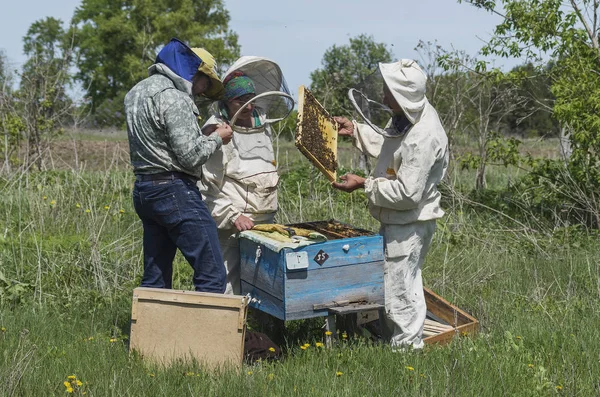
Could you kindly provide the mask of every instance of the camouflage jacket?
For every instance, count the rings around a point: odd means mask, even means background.
[[[140,82],[129,91],[124,100],[131,161],[135,174],[151,174],[168,171],[183,172],[201,178],[202,174],[202,166],[213,153],[221,147],[222,141],[218,135],[204,136],[197,122],[198,110],[192,99],[191,90],[191,83],[180,77],[163,64],[155,64],[150,67],[149,72],[150,76]]]

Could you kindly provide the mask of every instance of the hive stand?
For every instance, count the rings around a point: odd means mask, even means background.
[[[356,332],[355,327],[357,323],[357,313],[367,311],[377,310],[379,314],[379,318],[383,318],[385,314],[384,305],[380,304],[350,304],[336,307],[327,308],[329,313],[326,318],[326,331],[331,332],[331,334],[326,334],[326,346],[330,348],[333,344],[334,340],[337,336],[336,316],[343,316],[350,315],[350,326],[355,334]]]
[[[427,317],[426,321],[423,342],[427,344],[446,344],[452,341],[455,336],[475,335],[479,329],[479,321],[472,316],[438,295],[428,288],[424,288],[424,292],[427,308]],[[343,302],[336,302],[338,305],[328,307],[328,314],[326,318],[326,330],[332,333],[326,336],[326,347],[332,347],[337,336],[336,316],[350,316],[349,323],[346,321],[346,326],[352,333],[356,333],[357,313],[377,310],[380,320],[385,314],[385,309],[383,304],[355,304]]]

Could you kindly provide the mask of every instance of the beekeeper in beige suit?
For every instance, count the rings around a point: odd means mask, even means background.
[[[366,116],[363,124],[340,117],[335,119],[340,125],[339,135],[351,136],[356,147],[361,151],[378,160],[372,176],[365,178],[352,174],[342,175],[340,183],[332,183],[335,188],[348,192],[363,188],[368,198],[370,214],[382,223],[380,232],[385,242],[385,260],[384,271],[386,320],[383,328],[393,347],[411,346],[415,348],[423,348],[422,334],[427,311],[423,290],[421,266],[430,246],[436,226],[436,220],[445,214],[440,207],[440,193],[437,187],[445,175],[448,164],[447,137],[437,113],[425,97],[427,77],[415,61],[403,59],[395,63],[379,63],[379,75],[383,82],[378,91],[383,91],[383,103],[392,117],[385,126],[380,127]],[[373,111],[367,112],[363,110],[362,115],[373,115]],[[370,100],[368,106],[377,102]]]
[[[274,96],[258,97],[255,102],[243,106],[251,99],[258,95],[280,91],[289,94],[280,68],[276,63],[266,58],[253,56],[244,56],[237,60],[225,74],[224,82],[225,92],[223,100],[217,103],[212,116],[202,127],[203,133],[209,134],[223,123],[230,124],[235,114],[240,112],[235,122],[231,144],[223,147],[221,151],[212,156],[204,165],[202,182],[200,188],[213,218],[217,223],[220,244],[227,273],[226,294],[240,294],[240,262],[238,232],[251,229],[255,224],[272,223],[278,207],[277,190],[279,178],[273,145],[270,119],[280,120],[293,109],[293,101]]]

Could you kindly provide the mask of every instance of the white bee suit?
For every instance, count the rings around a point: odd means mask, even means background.
[[[233,225],[240,215],[245,215],[256,224],[265,223],[272,223],[278,207],[277,188],[279,178],[276,167],[271,136],[269,127],[263,128],[262,132],[244,133],[236,132],[243,128],[235,126],[231,143],[223,146],[221,152],[217,152],[204,164],[201,192],[218,228],[220,242],[227,274],[226,294],[240,294],[239,242],[236,236],[237,230]],[[221,123],[214,115],[207,123]]]
[[[203,166],[203,177],[200,187],[201,192],[219,230],[219,238],[227,274],[227,284],[225,294],[240,294],[240,267],[239,244],[234,223],[241,214],[249,218],[256,224],[265,223],[273,223],[275,214],[278,208],[277,187],[279,181],[274,152],[270,125],[265,122],[266,116],[258,101],[256,109],[260,126],[252,128],[233,126],[233,134],[231,142],[213,155]],[[281,75],[278,84],[274,76],[282,71],[271,61],[256,57],[242,57],[227,71],[226,76],[234,71],[242,69],[254,81],[258,95],[260,89],[278,90],[281,83]],[[224,122],[218,112],[208,120],[203,127],[220,124]],[[256,68],[262,68],[264,74],[258,74]]]
[[[385,296],[385,307],[388,318],[386,326],[393,347],[408,346],[419,348],[423,347],[422,336],[426,310],[421,273],[421,266],[431,243],[437,219],[445,215],[440,206],[440,195],[437,186],[445,175],[448,164],[447,137],[436,112],[425,97],[426,76],[413,60],[402,60],[392,64],[380,64],[380,71],[387,86],[413,126],[404,134],[398,137],[384,137],[365,124],[355,123],[354,142],[358,149],[378,159],[373,173],[365,182],[365,192],[368,198],[370,213],[381,222],[381,233],[384,237],[386,258],[384,268]]]

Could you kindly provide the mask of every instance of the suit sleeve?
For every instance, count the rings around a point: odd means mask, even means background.
[[[354,128],[353,143],[356,148],[363,153],[368,155],[374,158],[378,158],[384,141],[384,137],[376,132],[369,126],[366,124],[358,123],[353,120]]]
[[[209,209],[219,229],[228,229],[232,227],[237,219],[242,213],[236,208],[229,197],[225,195],[222,191],[225,176],[225,172],[227,161],[227,150],[223,150],[216,153],[204,164],[203,171],[203,181],[202,193],[204,196],[205,202]]]
[[[211,155],[217,151],[222,145],[222,139],[216,134],[209,136],[204,136],[201,132],[194,109],[195,106],[190,98],[183,97],[174,90],[166,90],[161,95],[161,104],[163,109],[161,113],[170,147],[181,166],[188,170],[192,170],[197,169],[205,163]]]
[[[403,211],[418,208],[422,199],[425,195],[430,174],[442,150],[441,148],[436,148],[432,141],[412,142],[401,145],[402,162],[396,171],[396,177],[390,179],[369,177],[365,182],[365,192],[370,202],[376,206]]]

